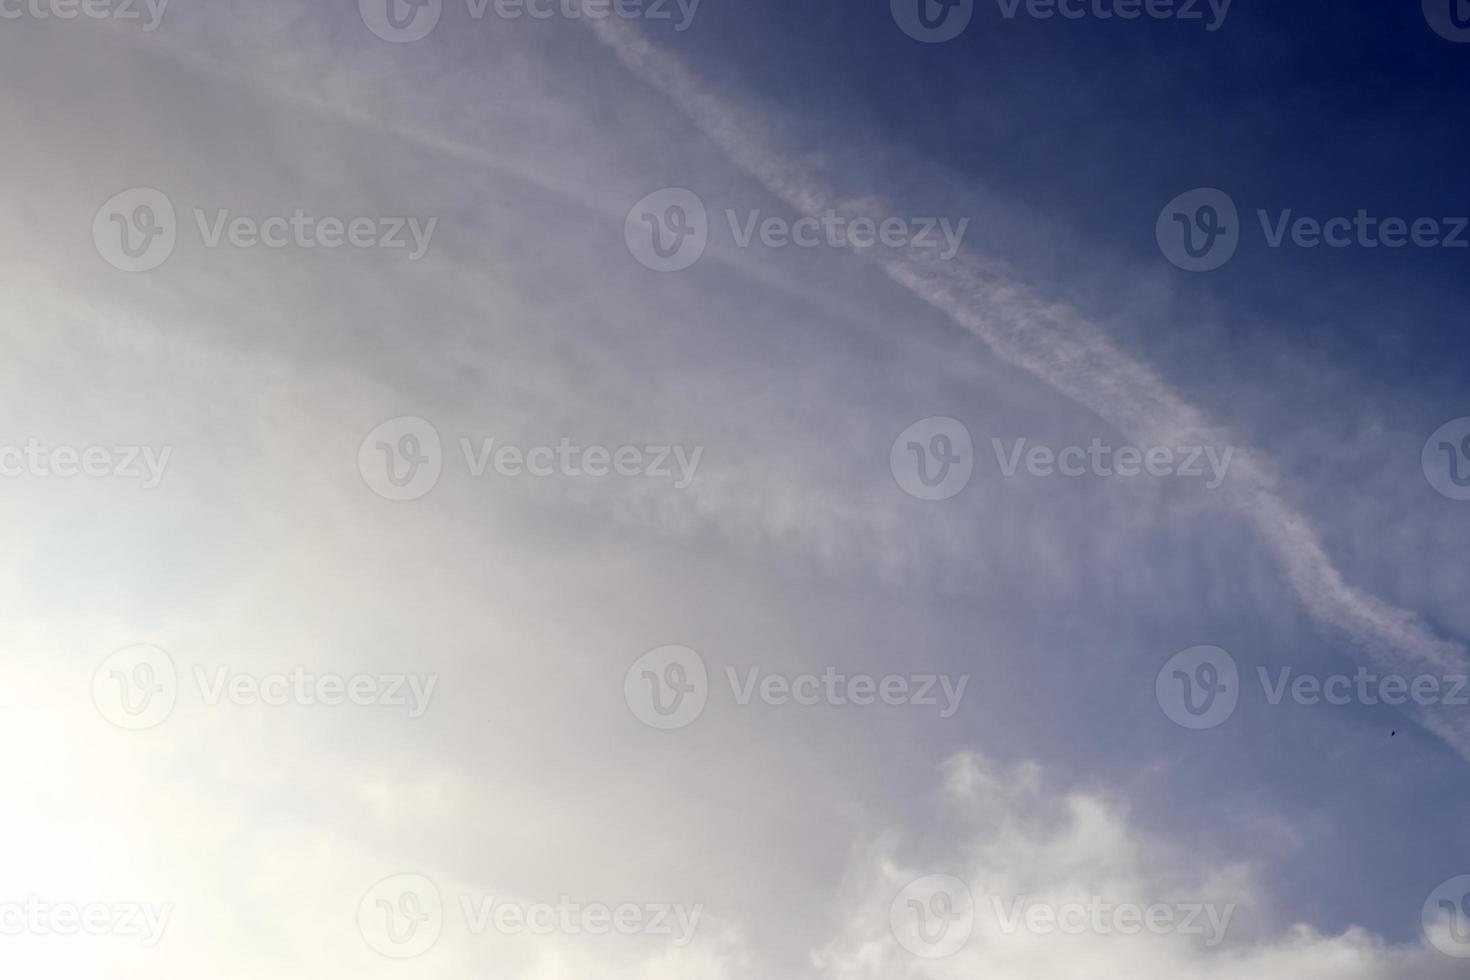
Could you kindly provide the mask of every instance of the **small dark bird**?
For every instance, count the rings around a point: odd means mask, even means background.
[[[1391,732],[1391,737],[1397,736],[1396,735],[1396,730],[1395,730]]]

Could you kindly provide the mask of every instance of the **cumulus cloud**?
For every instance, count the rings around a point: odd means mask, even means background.
[[[935,804],[944,815],[946,845],[917,847],[901,830],[865,846],[844,888],[841,931],[815,955],[821,976],[841,980],[911,977],[931,980],[1126,977],[1163,980],[1184,976],[1229,980],[1306,977],[1337,980],[1422,980],[1457,975],[1454,963],[1426,944],[1394,946],[1358,927],[1331,936],[1285,918],[1249,863],[1197,852],[1189,844],[1140,829],[1131,818],[1126,804],[1095,792],[1054,787],[1042,767],[1027,764],[1005,770],[976,753],[964,753],[946,763],[944,787]],[[938,916],[953,908],[951,930],[970,930],[961,947],[946,941]],[[964,884],[965,891],[935,879],[938,875]]]
[[[347,6],[198,4],[145,39],[90,24],[7,22],[0,116],[19,193],[0,198],[0,256],[15,273],[0,293],[7,442],[172,446],[169,474],[154,491],[110,481],[6,481],[0,733],[17,752],[0,791],[2,902],[26,895],[172,902],[169,937],[157,949],[25,939],[0,943],[3,969],[131,977],[241,976],[697,980],[1099,975],[1441,977],[1446,966],[1410,943],[1419,868],[1383,897],[1375,932],[1294,925],[1335,918],[1270,879],[1280,842],[1196,854],[1201,827],[1171,811],[1147,829],[1115,796],[1055,785],[1071,767],[1105,763],[1117,783],[1195,753],[1248,769],[1250,829],[1319,815],[1317,798],[1363,768],[1364,722],[1275,713],[1345,749],[1297,799],[1271,799],[1301,768],[1260,775],[1251,740],[1269,729],[1259,717],[1187,742],[1152,702],[1154,673],[1170,652],[1247,618],[1296,642],[1295,606],[1394,650],[1453,666],[1460,651],[1338,574],[1311,524],[1274,498],[1264,462],[1242,464],[1233,517],[1199,494],[1150,484],[1064,486],[983,474],[949,507],[908,498],[888,468],[893,438],[916,418],[943,411],[970,420],[982,455],[991,434],[1232,439],[1148,366],[1070,311],[977,259],[939,270],[908,259],[877,268],[844,252],[791,255],[715,246],[688,275],[658,277],[631,260],[621,236],[627,209],[653,186],[698,177],[711,203],[819,210],[831,200],[750,122],[642,42],[616,50],[664,90],[646,87],[584,29],[567,25],[460,24],[415,47],[380,44]],[[166,189],[181,210],[438,215],[434,248],[418,263],[318,252],[223,252],[187,240],[158,271],[129,277],[103,263],[89,235],[96,207],[125,185]],[[410,964],[383,959],[363,941],[354,912],[373,883],[400,873],[432,878],[454,914],[459,895],[701,904],[698,940],[678,949],[654,937],[472,936],[451,916],[437,945]],[[623,702],[624,670],[646,651],[673,642],[698,648],[712,670],[971,674],[964,706],[951,718],[887,707],[741,705],[722,691],[686,731],[653,732]],[[182,672],[433,672],[440,682],[425,714],[207,703],[193,685],[156,730],[122,731],[91,700],[93,675],[113,651],[138,642],[166,649]],[[1006,900],[1236,903],[1223,943],[1171,935],[1038,935],[977,921],[970,943],[943,961],[913,955],[893,932],[893,897],[913,879],[940,872]],[[474,478],[461,466],[460,437],[528,444],[677,442],[705,447],[698,480],[683,490],[644,481]],[[445,476],[422,501],[377,498],[356,465],[367,432],[402,414],[432,419],[447,448]],[[1419,804],[1441,829],[1457,819],[1446,799],[1385,792],[1379,819]],[[1238,528],[1249,511],[1297,587],[1294,601]],[[935,794],[935,763],[970,748],[1047,758],[1048,770],[956,756]],[[1440,787],[1449,763],[1426,751],[1412,775]],[[1169,801],[1152,783],[1134,787],[1137,807]],[[1348,894],[1356,867],[1329,878]]]

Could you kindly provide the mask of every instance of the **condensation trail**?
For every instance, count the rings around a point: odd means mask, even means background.
[[[910,248],[876,258],[888,276],[986,343],[999,357],[1026,370],[1144,445],[1233,445],[1240,441],[1177,393],[1155,370],[1116,347],[1100,329],[1069,305],[1053,302],[1012,278],[1002,266],[962,254],[948,261]],[[1262,454],[1238,450],[1221,490],[1232,506],[1246,516],[1282,567],[1294,591],[1317,622],[1342,632],[1365,651],[1376,667],[1400,673],[1464,673],[1470,660],[1463,645],[1437,637],[1418,616],[1348,584],[1328,555],[1314,526],[1279,494],[1274,466]],[[739,166],[800,214],[817,214],[832,210],[849,217],[896,213],[876,197],[845,198],[830,189],[820,175],[767,141],[761,119],[707,90],[698,77],[673,56],[654,47],[633,28],[612,18],[580,20],[633,72],[668,98]],[[1470,760],[1470,723],[1452,708],[1437,706],[1417,709],[1423,723]]]

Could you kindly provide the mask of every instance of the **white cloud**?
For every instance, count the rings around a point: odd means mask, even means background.
[[[1121,803],[1086,791],[1054,789],[1036,765],[1004,771],[974,753],[949,760],[942,802],[948,839],[944,846],[922,845],[920,860],[909,853],[912,842],[902,828],[873,842],[852,870],[846,889],[841,933],[818,953],[819,975],[832,980],[880,980],[899,976],[934,980],[1028,980],[1032,977],[1243,980],[1424,980],[1457,976],[1457,964],[1425,945],[1393,946],[1357,927],[1332,936],[1283,919],[1251,866],[1193,853],[1187,845],[1140,829]],[[925,958],[905,949],[889,922],[893,898],[916,880],[939,873],[963,881],[973,898],[973,931],[963,947],[945,958]],[[1068,913],[1054,926],[1045,914],[1033,919],[1040,931],[1029,930],[1016,913],[1035,905],[1060,915],[1064,909],[1080,908],[1088,917]],[[1160,906],[1157,933],[1114,911],[1123,906],[1144,910]],[[1162,909],[1168,909],[1181,929],[1193,917],[1192,934],[1163,928]],[[1221,941],[1214,944],[1219,924],[1229,921]]]

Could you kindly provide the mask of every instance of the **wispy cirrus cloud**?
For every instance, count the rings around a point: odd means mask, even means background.
[[[1144,445],[1232,445],[1239,438],[1176,392],[1155,370],[1118,348],[1073,308],[1046,299],[1007,273],[1001,265],[966,255],[943,261],[913,249],[879,259],[886,273],[917,297],[943,311],[1007,361],[1031,373]],[[1264,543],[1276,556],[1301,601],[1316,619],[1350,637],[1377,665],[1391,669],[1459,669],[1470,665],[1470,654],[1462,644],[1435,636],[1415,613],[1394,606],[1346,582],[1308,518],[1285,501],[1276,469],[1262,453],[1248,450],[1240,453],[1229,473],[1228,500],[1256,526]],[[711,92],[693,72],[625,24],[602,20],[585,22],[637,75],[658,89],[740,166],[800,213],[887,214],[894,209],[875,197],[843,198],[825,186],[819,174],[786,155],[766,138],[761,120]],[[1431,708],[1418,712],[1425,724],[1470,760],[1470,723],[1455,713]]]

